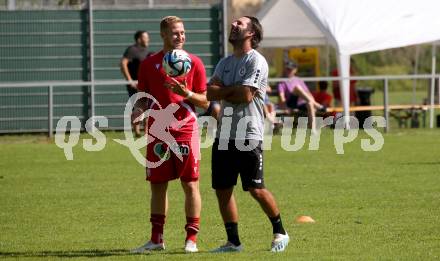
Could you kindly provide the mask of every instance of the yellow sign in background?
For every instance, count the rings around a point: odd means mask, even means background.
[[[302,48],[290,48],[287,52],[288,58],[296,61],[299,66],[297,75],[299,76],[312,77],[320,75],[319,60],[319,51],[317,47],[304,47]]]
[[[297,75],[302,76],[311,77],[320,75],[319,56],[319,49],[316,47],[297,47],[288,49],[278,48],[276,49],[273,56],[273,65],[275,68],[277,77],[283,77],[282,73],[284,68],[284,64],[287,59],[292,59],[296,61],[299,66]]]

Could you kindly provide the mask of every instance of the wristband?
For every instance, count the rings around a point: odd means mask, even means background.
[[[185,98],[188,99],[193,96],[194,93],[192,91],[188,91],[187,96],[186,94]]]

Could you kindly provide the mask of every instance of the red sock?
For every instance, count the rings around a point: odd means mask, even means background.
[[[163,232],[165,221],[165,215],[157,214],[151,214],[150,222],[152,223],[151,237],[151,241],[156,244],[164,242],[163,241]]]
[[[190,240],[194,242],[196,242],[197,238],[197,234],[199,230],[200,218],[198,217],[186,217],[187,223],[185,227],[186,232],[187,232],[186,240]]]

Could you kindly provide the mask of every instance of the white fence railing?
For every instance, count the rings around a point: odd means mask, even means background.
[[[49,136],[52,136],[54,132],[53,119],[54,121],[54,88],[61,87],[80,87],[89,86],[88,98],[89,102],[83,105],[88,107],[89,114],[88,117],[90,118],[95,116],[95,86],[103,86],[120,85],[121,89],[130,82],[122,80],[110,80],[106,81],[95,81],[91,82],[85,81],[60,81],[38,82],[22,82],[0,83],[0,96],[5,88],[26,88],[47,87],[48,102],[47,105],[47,117],[48,125],[46,130]],[[384,106],[384,116],[386,120],[386,126],[385,131],[388,131],[389,127],[389,95],[389,82],[392,80],[411,80],[420,79],[431,80],[430,89],[430,100],[428,105],[430,117],[429,118],[429,127],[433,129],[434,123],[434,107],[435,109],[434,98],[435,88],[440,89],[440,74],[435,75],[391,75],[369,76],[356,76],[348,77],[348,79],[359,80],[374,80],[383,82],[384,92],[383,104]],[[304,77],[303,80],[307,82],[330,81],[340,80],[344,78],[341,77]],[[11,130],[4,130],[0,129],[0,133],[5,133],[30,132],[25,129]],[[270,78],[268,82],[272,83],[286,80],[286,78]],[[1,121],[14,121],[20,119],[12,118],[0,118]],[[122,110],[121,114],[115,116],[122,118],[124,117]],[[440,90],[438,100],[440,105]],[[0,106],[0,110],[4,109],[4,106]],[[436,78],[438,85],[435,87]],[[121,128],[113,128],[117,130]],[[115,103],[115,105],[121,106],[120,105]]]

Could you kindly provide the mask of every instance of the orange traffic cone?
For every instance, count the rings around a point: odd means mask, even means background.
[[[297,217],[295,221],[298,223],[315,223],[315,220],[309,216],[300,216],[298,217]]]

